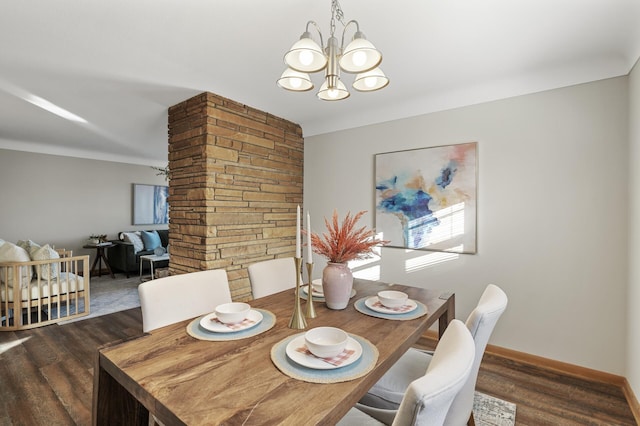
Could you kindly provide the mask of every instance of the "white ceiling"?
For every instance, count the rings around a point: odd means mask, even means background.
[[[279,89],[275,83],[284,69],[282,56],[302,33],[308,20],[315,20],[328,38],[331,0],[1,0],[0,5],[0,148],[154,165],[167,164],[167,108],[206,90],[300,124],[307,136],[627,74],[640,56],[640,0],[341,0],[345,21],[356,19],[365,35],[385,55],[381,66],[392,82],[385,90],[372,93],[353,93],[349,99],[337,102],[319,101],[314,94],[321,83],[320,74],[313,74],[316,90],[298,94]],[[87,120],[86,124],[65,120],[24,100],[30,96],[38,96]],[[346,73],[343,79],[349,88],[353,78]]]

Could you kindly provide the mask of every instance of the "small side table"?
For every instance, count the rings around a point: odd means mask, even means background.
[[[169,253],[165,253],[161,255],[144,255],[140,256],[140,281],[142,282],[143,263],[146,259],[150,264],[151,280],[155,279],[154,272],[154,263],[166,260],[169,260]]]
[[[115,279],[115,276],[110,266],[107,258],[105,252],[105,250],[116,245],[112,243],[108,242],[94,245],[93,244],[85,245],[84,244],[83,248],[91,249],[90,248],[96,249],[96,256],[92,265],[90,275],[95,277],[95,269],[98,265],[98,276],[101,276],[102,265],[103,261],[105,265],[111,277],[111,278]]]

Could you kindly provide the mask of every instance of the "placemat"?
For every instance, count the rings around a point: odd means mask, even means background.
[[[379,354],[377,347],[363,337],[348,333],[351,337],[359,342],[362,347],[363,351],[361,358],[352,364],[339,368],[327,370],[317,370],[300,365],[288,358],[286,354],[286,347],[292,340],[299,336],[304,334],[304,332],[287,337],[273,346],[271,352],[271,359],[275,366],[284,374],[295,379],[307,382],[316,383],[338,383],[353,380],[368,374],[375,366],[377,362]]]
[[[416,309],[410,312],[406,313],[391,314],[387,314],[375,311],[369,308],[365,305],[365,301],[372,296],[368,296],[358,300],[353,304],[356,310],[366,315],[384,319],[395,320],[410,320],[415,319],[427,314],[428,312],[426,305],[418,301],[415,301],[417,305]]]
[[[188,324],[186,328],[188,334],[196,339],[210,341],[229,341],[242,339],[258,335],[272,328],[275,324],[276,318],[274,314],[268,310],[252,308],[258,311],[263,315],[263,320],[257,325],[248,329],[235,332],[223,333],[216,333],[208,330],[200,326],[200,321],[205,315],[198,317]]]

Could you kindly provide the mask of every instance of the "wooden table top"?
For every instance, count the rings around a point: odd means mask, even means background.
[[[156,330],[142,337],[100,350],[98,357],[99,370],[113,378],[160,420],[167,425],[180,424],[199,425],[228,424],[335,424],[424,332],[441,317],[448,319],[453,318],[454,295],[449,294],[439,298],[443,292],[393,284],[392,288],[408,293],[410,298],[426,304],[429,313],[421,318],[405,321],[386,320],[365,315],[357,311],[353,305],[356,300],[390,288],[389,284],[355,279],[354,286],[357,292],[346,309],[338,311],[330,310],[321,302],[315,302],[317,318],[307,320],[307,330],[319,326],[334,326],[367,339],[377,347],[379,356],[375,369],[365,376],[348,382],[329,384],[314,384],[293,379],[280,372],[271,361],[270,352],[274,345],[287,337],[305,331],[288,328],[294,304],[294,291],[289,290],[251,301],[252,307],[269,310],[276,315],[276,323],[273,328],[257,336],[240,340],[217,342],[198,340],[187,334],[186,328],[191,319]],[[98,416],[105,416],[99,396],[96,402]],[[303,312],[306,302],[302,301]]]
[[[106,243],[91,244],[87,244],[83,245],[83,248],[92,249],[109,248],[115,246],[115,244],[111,242],[104,242]]]

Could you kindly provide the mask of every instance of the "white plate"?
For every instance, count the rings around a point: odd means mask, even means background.
[[[410,305],[410,309],[401,312],[382,306],[374,306],[379,300],[377,296],[373,296],[365,300],[365,305],[370,309],[377,312],[387,314],[403,314],[411,312],[417,308],[417,303],[411,299],[407,299],[406,305]]]
[[[318,291],[314,289],[313,292],[313,296],[316,297],[324,297],[324,295],[322,291]],[[302,290],[304,294],[308,294],[308,285],[305,285],[302,289]]]
[[[248,318],[254,321],[254,323],[246,325],[242,327],[237,329],[233,329],[224,324],[223,324],[216,320],[216,313],[211,313],[203,317],[200,321],[200,325],[206,330],[218,333],[229,333],[241,331],[251,328],[257,325],[262,321],[263,317],[262,313],[256,310],[251,309],[247,317]]]
[[[350,336],[348,337],[347,342],[346,349],[354,350],[355,352],[352,356],[341,365],[337,366],[324,361],[312,355],[308,355],[297,351],[296,349],[305,346],[304,333],[288,343],[286,347],[286,353],[289,358],[295,362],[303,366],[314,369],[319,369],[324,370],[341,368],[351,364],[358,360],[362,355],[363,349],[359,342]]]
[[[314,291],[313,294],[314,297],[317,297],[324,298],[324,294],[322,293],[318,293]],[[352,289],[350,296],[350,298],[353,298],[356,294],[356,290],[354,289]],[[308,294],[307,286],[306,286],[302,288],[302,292],[306,295]]]

